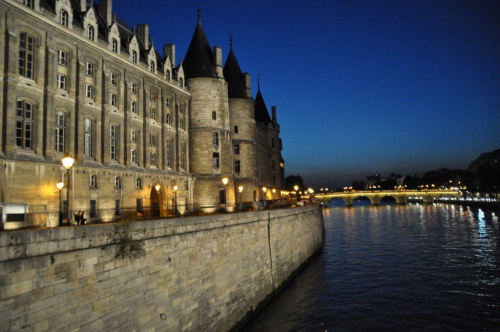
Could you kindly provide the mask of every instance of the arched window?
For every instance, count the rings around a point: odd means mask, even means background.
[[[16,110],[16,146],[27,149],[33,149],[34,129],[35,127],[34,122],[33,105],[26,101],[22,100],[18,100]]]
[[[116,39],[112,39],[112,50],[114,53],[118,53],[118,41]]]
[[[88,35],[88,39],[94,41],[95,35],[95,30],[93,26],[92,25],[88,25],[88,31],[87,29]]]
[[[67,11],[63,10],[61,10],[60,13],[60,24],[66,27],[68,27],[69,16]]]
[[[64,112],[60,111],[56,111],[55,118],[55,151],[58,152],[63,153],[65,150],[65,142],[66,120],[66,115]]]
[[[154,73],[155,71],[155,64],[153,60],[151,60],[150,63],[150,71]]]
[[[35,38],[28,34],[24,32],[20,34],[19,55],[19,75],[23,76],[27,78],[34,79],[35,63]]]

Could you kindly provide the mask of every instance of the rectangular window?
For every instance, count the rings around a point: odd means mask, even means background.
[[[66,27],[68,27],[69,15],[67,14],[69,13],[64,10],[61,10],[60,13],[60,24]]]
[[[60,65],[67,66],[67,52],[66,52],[62,50],[58,50],[58,64]]]
[[[137,89],[136,84],[135,82],[131,82],[131,93],[135,95],[137,93]]]
[[[132,51],[132,61],[135,63],[137,63],[137,53],[136,51]]]
[[[115,176],[114,185],[115,183],[115,188],[121,188],[121,177],[119,176]]]
[[[137,114],[136,102],[134,101],[132,101],[131,104],[131,112]]]
[[[215,169],[219,169],[220,167],[219,153],[213,153],[213,168]]]
[[[137,189],[141,189],[142,187],[142,179],[139,177],[137,177],[136,180],[136,187]]]
[[[239,126],[234,126],[234,133],[238,133],[239,128],[237,127]]]
[[[156,118],[156,112],[155,108],[150,108],[150,118],[155,120]]]
[[[169,139],[167,139],[166,144],[166,163],[168,167],[171,167],[171,140]]]
[[[169,112],[165,114],[166,118],[166,122],[169,126],[171,123],[171,116]]]
[[[90,200],[90,216],[91,218],[95,218],[97,215],[96,200]]]
[[[136,163],[136,151],[135,149],[131,149],[131,161],[132,163]]]
[[[112,72],[110,75],[110,81],[111,85],[116,86],[116,74]]]
[[[93,88],[90,84],[86,84],[86,98],[92,99],[93,93]]]
[[[137,130],[133,129],[131,131],[131,142],[136,142],[136,131]]]
[[[86,75],[89,76],[93,76],[93,63],[87,61],[86,64]]]
[[[220,193],[220,204],[226,204],[226,191],[225,189],[221,189],[219,193]]]
[[[117,158],[117,126],[113,124],[110,124],[110,159],[112,160],[116,160]]]
[[[115,215],[120,215],[120,200],[118,199],[116,200],[115,201]]]
[[[65,131],[66,117],[64,112],[58,111],[56,112],[55,131],[55,151],[63,153],[65,149],[64,148],[64,141]]]
[[[20,33],[19,56],[19,74],[24,77],[32,79],[34,78],[35,50],[35,39],[31,36],[26,33]]]
[[[16,146],[27,149],[32,149],[33,143],[32,141],[33,137],[33,107],[30,103],[23,101],[17,101],[16,116]]]
[[[143,209],[142,200],[143,199],[139,198],[137,199],[136,200],[136,206],[137,212],[142,213],[143,213]]]
[[[23,5],[29,8],[34,9],[34,0],[23,0]]]
[[[239,155],[240,153],[240,144],[234,144],[233,147],[233,151],[234,155]]]
[[[112,39],[112,52],[117,53],[118,53],[118,43],[116,39]]]
[[[97,187],[97,183],[96,176],[95,174],[91,174],[90,177],[90,186],[91,188],[95,188]]]
[[[171,97],[166,97],[165,99],[166,107],[169,109],[171,109],[172,101]]]
[[[84,153],[86,157],[94,157],[93,150],[94,131],[92,119],[88,118],[84,118]]]
[[[235,160],[234,162],[235,172],[236,174],[240,174],[241,169],[240,164],[240,160]]]
[[[93,26],[89,25],[88,26],[87,35],[88,39],[94,41],[95,30]]]
[[[155,91],[153,90],[151,90],[150,93],[150,101],[155,101],[156,97]]]
[[[117,99],[116,94],[111,94],[111,106],[112,106],[116,107],[117,105]]]
[[[186,157],[187,150],[186,147],[186,143],[182,142],[184,143],[181,143],[180,159],[181,167],[182,169],[187,170]]]
[[[59,89],[65,90],[66,88],[66,76],[61,74],[57,74],[57,85]]]
[[[212,120],[216,120],[217,118],[216,111],[214,111],[216,110],[212,111]]]
[[[217,132],[213,132],[212,135],[212,143],[214,147],[217,147],[219,144],[219,136]]]

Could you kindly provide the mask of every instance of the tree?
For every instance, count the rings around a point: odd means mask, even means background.
[[[300,188],[297,190],[301,191],[305,190],[306,187],[302,178],[300,175],[289,175],[284,179],[285,187],[286,190],[291,191],[295,190],[294,187],[296,185]]]

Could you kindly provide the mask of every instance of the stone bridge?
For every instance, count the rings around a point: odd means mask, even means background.
[[[370,201],[372,205],[379,205],[381,201],[384,197],[393,197],[398,204],[406,204],[409,198],[415,198],[423,201],[423,203],[433,203],[435,198],[444,197],[460,197],[460,192],[453,190],[392,190],[370,191],[363,191],[349,190],[349,191],[329,193],[323,193],[315,194],[315,197],[320,200],[326,205],[329,200],[338,199],[344,200],[347,206],[352,206],[355,199],[362,197],[367,197]]]

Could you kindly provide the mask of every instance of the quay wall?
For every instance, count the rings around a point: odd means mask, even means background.
[[[230,330],[263,303],[305,262],[323,246],[323,219],[321,210],[317,205],[298,208],[136,222],[129,225],[130,234],[144,243],[145,255],[134,260],[114,258],[120,244],[110,244],[109,235],[115,230],[116,224],[73,226],[35,230],[0,232],[0,330],[77,330],[86,331],[106,330],[221,331]]]

